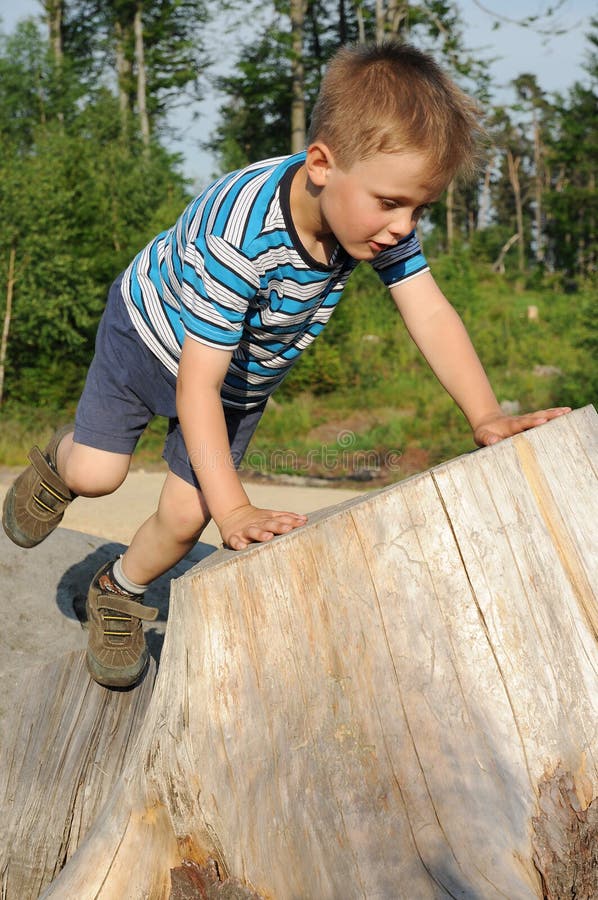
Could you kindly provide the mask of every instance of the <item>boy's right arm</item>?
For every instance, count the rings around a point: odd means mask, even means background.
[[[224,544],[234,549],[243,549],[251,543],[269,540],[277,534],[286,533],[306,522],[306,517],[293,513],[259,509],[251,504],[237,474],[231,455],[220,391],[232,357],[230,352],[209,347],[187,337],[183,344],[177,383],[177,411],[189,456],[211,515],[220,530]]]

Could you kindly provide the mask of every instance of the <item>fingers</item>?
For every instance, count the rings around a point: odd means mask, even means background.
[[[474,439],[479,446],[491,446],[506,438],[536,427],[571,411],[571,407],[556,407],[512,417],[502,416],[477,428],[474,433]]]
[[[545,416],[547,420],[552,419],[564,414],[571,412],[571,407],[557,407],[553,408],[549,408],[544,410],[539,411],[534,415],[540,415]]]
[[[512,432],[515,433],[529,429],[545,423],[566,413],[572,411],[567,407],[560,407],[558,408],[552,408],[541,410],[515,417],[511,420],[516,431]]]
[[[246,507],[228,518],[221,528],[224,544],[234,550],[244,549],[252,543],[269,541],[277,535],[288,533],[294,529],[305,524],[308,516],[289,512],[256,509],[252,507]]]

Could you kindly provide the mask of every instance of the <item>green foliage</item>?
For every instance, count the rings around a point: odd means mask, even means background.
[[[220,122],[212,138],[205,146],[218,156],[220,172],[229,171],[256,160],[290,152],[293,50],[290,19],[290,3],[285,0],[273,0],[261,32],[255,35],[241,48],[233,74],[217,79],[216,85],[226,98],[220,109]],[[380,4],[367,0],[357,3],[310,0],[305,6],[302,50],[303,88],[308,122],[326,63],[340,46],[365,39],[374,41],[379,31]],[[440,0],[425,0],[420,3],[405,4],[402,9],[386,14],[382,29],[387,37],[398,34],[428,49],[434,49],[450,66],[458,78],[466,81],[478,97],[486,99],[490,93],[487,68],[477,54],[467,52],[464,47],[460,16],[454,5]]]
[[[598,219],[598,199],[596,189],[596,161],[598,157],[598,127],[596,121],[596,84],[598,70],[595,60],[590,73],[590,88],[577,84],[570,90],[568,100],[559,102],[555,110],[555,128],[551,137],[548,161],[551,174],[550,190],[545,192],[544,202],[547,210],[546,234],[550,261],[554,267],[564,271],[571,276],[587,275],[595,271],[597,262],[596,243],[596,223]]]
[[[49,433],[58,411],[70,419],[93,349],[93,340],[110,282],[149,238],[172,223],[188,199],[177,161],[155,139],[150,148],[142,147],[135,125],[124,126],[123,98],[130,114],[137,111],[133,17],[142,11],[149,113],[155,138],[176,102],[200,95],[207,61],[204,26],[211,5],[197,0],[140,4],[126,0],[74,0],[64,5],[64,56],[58,61],[34,23],[22,24],[10,38],[0,37],[0,216],[2,221],[0,314],[3,318],[9,255],[15,249],[16,270],[0,431],[0,460],[11,465],[41,427]],[[595,51],[588,59],[588,79],[561,97],[546,98],[527,74],[515,78],[513,103],[494,115],[495,143],[486,174],[490,204],[484,229],[479,227],[480,185],[455,188],[453,251],[447,255],[447,202],[439,202],[425,233],[437,280],[462,315],[501,400],[519,401],[522,409],[569,403],[574,406],[596,401],[598,390],[598,337],[595,323],[596,203]],[[387,292],[368,266],[359,266],[323,337],[302,356],[266,414],[258,439],[270,451],[292,442],[303,453],[321,449],[324,428],[354,431],[354,450],[379,454],[416,449],[426,465],[472,448],[465,418],[439,386],[406,333]],[[225,94],[220,127],[212,142],[224,170],[238,168],[250,160],[289,152],[292,54],[287,1],[264,5],[263,31],[240,51],[237,69],[218,84]],[[371,38],[382,4],[312,1],[306,4],[304,43],[305,93],[309,113],[326,61],[340,44],[358,37],[360,25]],[[434,50],[479,97],[490,98],[487,74],[465,50],[455,4],[426,0],[401,6],[399,24],[416,44]],[[518,165],[523,223],[525,271],[514,278],[519,244],[507,254],[505,277],[493,274],[489,268],[515,230],[515,203],[507,165],[507,149]],[[537,181],[542,180],[544,260],[535,260]],[[144,450],[150,457],[161,440],[163,422],[151,428]],[[527,315],[533,305],[539,310],[536,322]],[[125,67],[115,72],[118,53]],[[537,125],[538,147],[530,138]]]
[[[598,405],[598,327],[596,321],[596,303],[595,290],[590,289],[574,296],[569,295],[573,314],[570,329],[572,353],[572,360],[570,368],[563,377],[563,392],[572,406],[579,407],[589,404]]]
[[[217,85],[229,98],[221,109],[221,123],[214,137],[206,146],[218,154],[221,172],[231,171],[256,160],[274,157],[289,152],[289,121],[292,93],[289,57],[290,35],[285,35],[272,25],[259,41],[245,48],[237,65],[237,74],[219,79]]]
[[[380,458],[397,448],[420,448],[424,467],[467,451],[473,447],[468,425],[459,410],[440,386],[405,331],[401,321],[377,277],[368,265],[357,268],[325,334],[305,353],[277,396],[276,409],[266,417],[257,437],[257,445],[263,453],[284,441],[284,421],[288,410],[292,420],[301,404],[306,409],[306,428],[317,434],[320,421],[352,422],[358,409],[367,419],[364,433],[358,433],[353,448],[375,451]],[[492,273],[489,267],[472,261],[472,255],[463,250],[443,256],[432,261],[435,277],[464,319],[500,401],[518,402],[522,411],[556,405],[581,405],[598,401],[598,335],[594,321],[594,296],[590,285],[574,296],[558,291],[558,282],[544,281],[534,289]],[[303,432],[295,439],[296,429],[290,428],[291,446],[304,456],[317,448],[317,442]],[[329,376],[338,379],[334,393],[321,391],[322,371],[328,365]],[[538,319],[529,316],[529,307],[536,307]]]
[[[206,26],[212,15],[212,6],[203,0],[158,0],[149,4],[133,0],[70,0],[65,6],[62,33],[65,57],[70,61],[76,77],[91,95],[96,92],[97,85],[113,79],[115,67],[118,71],[119,88],[127,102],[128,112],[137,112],[137,80],[140,64],[136,54],[135,19],[139,15],[143,34],[143,57],[147,107],[153,133],[158,133],[164,125],[169,111],[192,99],[201,99],[204,87],[204,76],[208,63],[206,48]]]
[[[27,26],[6,46],[10,56],[0,57],[0,69],[10,69],[12,85],[20,82],[24,98],[20,117],[12,115],[8,94],[0,87],[0,119],[5,151],[0,159],[0,216],[3,223],[3,239],[0,249],[1,283],[6,284],[9,254],[14,249],[16,264],[12,317],[10,322],[4,400],[59,407],[79,392],[93,351],[95,333],[110,282],[154,233],[169,225],[186,200],[183,181],[175,172],[173,159],[158,147],[148,155],[137,145],[124,143],[118,124],[117,100],[104,89],[65,116],[56,113],[48,117],[50,106],[45,100],[42,108],[30,102],[43,60],[36,56],[40,46],[37,31]]]

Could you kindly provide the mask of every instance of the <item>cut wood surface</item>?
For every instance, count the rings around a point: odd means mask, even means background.
[[[72,652],[51,663],[29,671],[27,680],[12,697],[14,712],[10,729],[6,729],[1,750],[0,785],[0,897],[24,900],[38,897],[42,889],[50,883],[77,848],[110,795],[125,764],[127,752],[136,738],[150,699],[155,672],[155,664],[137,691],[131,692],[112,692],[96,684],[88,677],[82,652]]]
[[[598,416],[589,407],[390,487],[315,514],[303,529],[240,553],[216,552],[173,582],[166,637],[155,687],[135,748],[109,798],[79,848],[43,894],[44,898],[175,898],[175,876],[187,866],[207,867],[239,897],[244,889],[269,898],[416,900],[420,898],[595,898],[598,894],[598,611],[597,494]],[[219,896],[219,886],[197,890],[195,896]]]

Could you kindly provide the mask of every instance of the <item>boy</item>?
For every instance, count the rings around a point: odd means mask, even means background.
[[[258,163],[219,179],[191,203],[173,227],[154,238],[112,286],[74,426],[57,432],[43,454],[34,447],[29,468],[18,478],[6,498],[3,519],[6,534],[23,547],[35,546],[57,526],[68,503],[78,495],[97,496],[113,492],[124,480],[137,439],[154,413],[171,420],[164,453],[169,469],[156,513],[140,527],[124,556],[103,566],[93,579],[88,596],[90,631],[87,664],[93,679],[107,686],[128,686],[140,679],[148,659],[141,622],[156,615],[141,604],[146,585],[185,557],[212,516],[226,545],[236,550],[304,525],[306,516],[252,507],[237,475],[237,468],[269,397],[301,353],[324,328],[356,263],[369,260],[388,287],[411,335],[439,379],[465,413],[478,445],[490,444],[563,413],[563,408],[512,418],[503,415],[459,317],[437,287],[427,267],[414,230],[423,211],[439,197],[455,174],[473,172],[479,131],[476,106],[442,72],[429,57],[408,46],[387,44],[341,50],[329,65],[313,118],[306,152]]]

